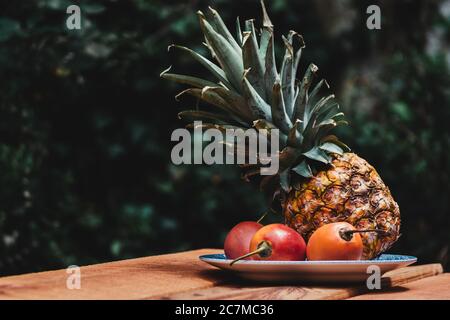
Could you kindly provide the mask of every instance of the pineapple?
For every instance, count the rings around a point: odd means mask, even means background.
[[[203,120],[202,126],[222,129],[231,128],[279,130],[280,144],[278,174],[270,176],[257,175],[262,164],[242,166],[244,180],[259,180],[261,190],[266,194],[271,207],[283,214],[285,223],[297,230],[307,241],[314,230],[325,224],[340,221],[347,221],[359,229],[379,229],[386,232],[361,234],[364,244],[364,258],[371,259],[388,249],[399,238],[400,214],[398,205],[374,168],[362,158],[351,152],[349,148],[330,132],[335,127],[347,124],[333,94],[323,96],[323,91],[330,88],[323,78],[313,86],[318,69],[317,65],[309,64],[302,78],[297,78],[301,55],[305,45],[301,35],[293,31],[282,37],[285,53],[279,70],[275,61],[274,46],[274,28],[261,0],[263,15],[263,26],[257,33],[253,20],[246,20],[243,29],[238,17],[236,24],[236,38],[232,35],[216,10],[209,8],[208,13],[197,12],[205,39],[204,44],[218,64],[188,48],[175,45],[168,47],[181,50],[203,65],[212,74],[212,80],[207,80],[192,76],[169,73],[170,68],[161,73],[161,77],[192,86],[178,95],[189,94],[210,105],[215,109],[207,111],[198,109],[179,112],[179,117],[188,121]]]

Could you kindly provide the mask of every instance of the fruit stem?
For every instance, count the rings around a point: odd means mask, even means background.
[[[377,229],[364,229],[362,230],[340,230],[340,234],[343,239],[347,241],[349,241],[351,240],[354,233],[362,233],[371,232],[382,233],[386,233],[386,231],[385,230]]]
[[[233,260],[230,264],[230,266],[231,266],[238,261],[246,258],[253,255],[258,254],[262,257],[265,257],[270,256],[272,249],[269,243],[265,241],[264,241],[259,244],[257,249],[251,252],[237,258]]]
[[[255,222],[257,223],[261,223],[262,220],[267,216],[269,212],[267,211]]]

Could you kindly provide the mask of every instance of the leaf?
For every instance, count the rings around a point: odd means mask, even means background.
[[[298,94],[295,82],[298,66],[302,51],[305,45],[304,42],[303,37],[296,32],[291,29],[287,37],[282,37],[284,44],[286,49],[281,69],[281,81],[283,90],[283,94],[287,113],[289,117],[293,120],[294,108],[295,102]],[[297,39],[300,44],[300,47],[294,56],[294,39]]]
[[[246,95],[248,105],[249,105],[253,113],[255,119],[259,119],[261,118],[270,121],[272,120],[271,115],[271,109],[269,105],[263,100],[249,82],[246,77],[246,73],[245,73],[242,81],[245,97]]]
[[[315,128],[317,128],[330,125],[336,126],[336,121],[332,119],[325,119],[325,120],[321,122],[318,124],[314,125]]]
[[[254,19],[249,19],[245,21],[245,31],[250,32],[256,35],[256,31],[254,25]]]
[[[290,175],[289,170],[285,170],[279,173],[280,185],[281,189],[287,193],[289,192],[291,188],[290,183]]]
[[[294,70],[294,56],[292,44],[293,31],[291,31],[287,38],[283,36],[282,38],[286,49],[282,65],[280,74],[282,87],[283,95],[285,102],[286,112],[290,118],[293,114],[294,96],[295,92],[294,83],[295,79]]]
[[[260,3],[262,8],[263,20],[263,26],[261,31],[260,44],[260,56],[262,57],[263,61],[265,61],[265,57],[267,53],[267,48],[270,42],[273,35],[274,27],[269,17],[263,0],[261,0]]]
[[[236,27],[237,41],[240,46],[242,46],[243,42],[243,40],[241,26],[239,17],[237,17],[236,22]]]
[[[260,133],[263,132],[259,130],[266,130],[267,132],[267,138],[269,138],[271,134],[271,130],[274,129],[278,129],[274,124],[266,120],[260,119],[253,121],[253,127],[257,129]],[[287,138],[287,136],[281,132],[279,132],[279,141],[280,145],[284,146],[286,142]]]
[[[254,127],[258,129],[264,129],[269,131],[272,129],[276,129],[277,127],[273,124],[265,120],[259,119],[254,121],[253,122],[253,127]]]
[[[305,48],[305,43],[303,38],[300,34],[296,33],[295,34],[296,38],[299,40],[300,46],[295,55],[294,62],[294,75],[296,76],[300,61],[302,53],[303,48]]]
[[[202,94],[204,94],[208,91],[217,93],[228,105],[232,109],[244,119],[248,121],[253,121],[253,115],[252,111],[249,107],[245,99],[240,95],[231,90],[221,87],[207,87],[203,88]]]
[[[323,79],[318,82],[318,83],[313,89],[309,95],[308,98],[308,102],[311,102],[309,103],[313,104],[315,103],[314,100],[316,96],[324,84],[328,89],[330,88],[329,85],[325,79]]]
[[[331,94],[330,96],[324,97],[317,102],[312,109],[312,110],[309,111],[309,115],[308,116],[312,115],[316,115],[317,118],[317,112],[321,110],[320,109],[326,105],[328,101],[335,98],[334,94]],[[306,111],[305,112],[306,114]]]
[[[242,53],[244,66],[245,70],[249,70],[247,73],[247,78],[252,86],[253,86],[259,95],[265,100],[266,94],[265,90],[264,75],[264,70],[259,57],[257,44],[251,33],[252,32],[244,32],[243,44],[243,48]]]
[[[273,87],[272,98],[271,109],[272,119],[275,125],[280,128],[281,131],[287,134],[292,127],[292,123],[289,118],[288,114],[286,112],[283,96],[281,89],[281,85],[278,79],[275,83]]]
[[[306,178],[311,178],[313,175],[312,171],[310,167],[304,159],[300,164],[290,169],[299,175]]]
[[[209,86],[217,86],[217,84],[210,81],[195,77],[177,74],[168,73],[169,69],[170,71],[170,66],[169,68],[163,71],[160,75],[160,77],[166,79],[174,81],[179,83],[186,84],[199,88],[201,88]]]
[[[319,147],[320,149],[331,153],[335,153],[341,155],[343,154],[343,149],[337,145],[333,143],[329,142],[326,142]]]
[[[260,3],[262,8],[263,18],[263,26],[266,27],[273,28],[273,25],[269,17],[263,0],[261,0]]]
[[[261,32],[259,50],[258,48],[259,53],[258,55],[260,58],[261,62],[265,68],[265,58],[267,51],[273,32],[272,28],[267,27],[263,27],[260,32]]]
[[[303,138],[303,136],[299,130],[301,125],[301,120],[297,120],[294,124],[292,128],[290,130],[288,136],[288,145],[299,148],[300,147],[302,146]]]
[[[272,32],[265,57],[265,68],[264,81],[266,84],[266,96],[271,99],[273,87],[276,80],[278,76],[277,68],[275,60],[274,43],[274,36]]]
[[[333,102],[323,107],[317,114],[316,120],[319,122],[323,121],[323,120],[332,118],[336,115],[342,114],[339,109],[339,105],[335,102]]]
[[[242,54],[241,48],[234,38],[233,37],[228,29],[217,11],[210,7],[209,8],[213,18],[213,23],[214,29],[228,41],[232,46],[238,55]]]
[[[279,154],[279,170],[280,172],[290,167],[296,162],[298,158],[301,154],[301,152],[298,148],[294,148],[289,146],[286,146]]]
[[[322,124],[316,128],[315,139],[317,141],[323,140],[322,139],[323,137],[327,135],[329,131],[333,129],[340,124],[332,119],[331,122],[329,124],[325,123]]]
[[[347,145],[342,142],[334,135],[328,135],[321,139],[322,144],[323,143],[326,142],[330,142],[335,144],[339,146],[344,150],[348,152],[348,151],[352,151],[351,150]]]
[[[168,47],[168,51],[169,50],[173,47],[184,51],[188,53],[196,60],[200,63],[207,69],[224,84],[227,88],[232,89],[233,87],[228,80],[223,70],[220,68],[215,64],[207,59],[196,52],[186,47],[176,45],[172,45]]]
[[[306,157],[313,160],[321,162],[327,164],[331,162],[331,157],[328,156],[325,152],[321,150],[316,146],[315,146],[308,151],[302,154]]]
[[[181,95],[187,94],[191,95],[200,99],[227,112],[235,115],[239,118],[245,120],[245,116],[238,111],[240,110],[236,110],[235,106],[230,104],[222,97],[217,93],[212,90],[204,90],[196,88],[191,88],[183,91],[176,96],[177,101]]]
[[[221,124],[209,123],[200,122],[199,124],[197,121],[192,122],[194,123],[190,123],[186,125],[187,130],[188,129],[201,129],[202,131],[210,129],[216,129],[220,131],[224,134],[226,134],[226,131],[231,129],[235,130],[240,128],[232,125]]]
[[[303,126],[307,126],[308,122],[305,116],[307,114],[306,105],[306,98],[308,90],[312,83],[314,74],[317,72],[318,68],[315,64],[310,64],[301,82],[300,87],[299,93],[295,103],[294,115],[294,119],[303,119]]]
[[[215,53],[216,57],[225,73],[227,78],[238,92],[241,92],[241,78],[244,71],[241,55],[236,52],[230,43],[221,35],[215,31],[209,23],[200,12],[199,14],[200,22],[203,31],[206,39],[208,40],[209,44]]]

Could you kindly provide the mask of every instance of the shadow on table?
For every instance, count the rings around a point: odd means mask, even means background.
[[[224,285],[232,286],[237,285],[252,288],[272,286],[275,287],[293,286],[312,287],[319,289],[334,289],[353,288],[372,293],[397,293],[407,291],[410,289],[398,285],[392,287],[392,285],[388,280],[390,279],[383,279],[380,289],[368,290],[364,283],[351,283],[345,282],[339,283],[323,284],[315,282],[301,281],[259,281],[242,278],[234,273],[216,269],[204,270],[199,271],[199,276],[203,278],[207,278]]]

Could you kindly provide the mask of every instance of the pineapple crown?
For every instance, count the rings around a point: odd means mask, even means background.
[[[234,38],[216,10],[209,8],[208,14],[198,11],[199,22],[205,38],[205,45],[218,65],[189,48],[176,45],[169,46],[183,51],[205,67],[215,78],[215,82],[192,76],[169,73],[170,68],[161,73],[162,78],[169,79],[192,87],[179,93],[176,98],[187,93],[216,107],[218,112],[210,112],[198,110],[189,110],[179,113],[179,117],[188,121],[203,120],[209,122],[203,126],[224,129],[228,127],[250,128],[271,130],[275,128],[279,129],[281,151],[279,153],[279,171],[277,175],[264,177],[260,182],[262,189],[272,195],[281,190],[288,192],[295,184],[313,176],[321,167],[331,164],[333,154],[340,154],[349,149],[333,135],[328,134],[333,128],[346,123],[333,94],[321,95],[322,89],[330,89],[326,80],[321,80],[310,90],[319,67],[311,63],[307,68],[301,80],[297,80],[297,72],[305,43],[302,36],[294,31],[290,31],[287,36],[282,36],[285,51],[279,73],[276,63],[274,49],[274,28],[262,0],[263,24],[258,34],[253,20],[246,20],[243,31],[238,17],[236,23],[237,34]],[[257,176],[257,166],[245,165],[243,176],[247,180]]]

